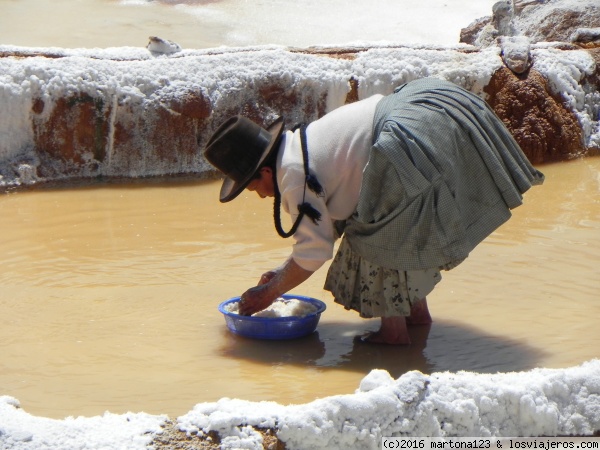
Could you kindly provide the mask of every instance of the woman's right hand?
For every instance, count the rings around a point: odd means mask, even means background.
[[[241,296],[239,307],[241,315],[249,315],[266,308],[272,304],[278,297],[308,279],[313,272],[303,269],[293,261],[290,257],[282,267],[264,273],[261,277],[257,286],[249,289]]]
[[[272,291],[267,285],[261,285],[249,289],[245,292],[242,295],[239,302],[239,314],[241,315],[248,316],[267,308],[277,299],[277,295],[272,293]]]

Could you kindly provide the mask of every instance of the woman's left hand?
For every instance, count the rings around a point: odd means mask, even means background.
[[[269,271],[263,274],[260,279],[258,285],[263,285],[271,281],[277,274],[278,273],[274,270],[270,271]]]
[[[277,296],[273,294],[268,284],[264,284],[249,289],[242,295],[239,304],[239,314],[247,316],[251,315],[268,307],[276,300]]]

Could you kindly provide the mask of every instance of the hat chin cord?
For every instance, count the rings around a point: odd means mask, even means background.
[[[317,210],[309,203],[305,201],[306,191],[307,186],[319,196],[323,196],[323,191],[322,187],[316,178],[309,173],[308,154],[306,139],[306,124],[301,124],[293,128],[293,130],[300,128],[301,145],[303,157],[305,177],[303,198],[303,202],[298,205],[298,215],[289,232],[284,232],[281,222],[281,217],[280,213],[281,205],[281,195],[277,183],[276,167],[273,171],[274,199],[274,222],[277,233],[283,238],[289,238],[296,232],[302,219],[305,215],[312,220],[315,225],[321,220],[321,213]]]

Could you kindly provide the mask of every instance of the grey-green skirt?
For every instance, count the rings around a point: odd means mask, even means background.
[[[363,317],[409,316],[412,305],[426,297],[441,279],[440,270],[449,270],[465,259],[473,248],[511,216],[510,209],[522,204],[522,194],[532,186],[543,182],[543,174],[533,167],[502,122],[481,98],[447,81],[428,78],[407,83],[379,102],[374,121],[374,140],[368,164],[364,171],[360,197],[356,211],[346,222],[342,241],[327,275],[325,288],[333,293],[336,302],[356,311]]]

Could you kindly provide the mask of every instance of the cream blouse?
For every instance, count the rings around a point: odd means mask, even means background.
[[[323,196],[318,196],[304,185],[305,178],[299,130],[294,132],[288,131],[284,134],[279,151],[277,165],[277,181],[281,196],[282,209],[290,214],[293,223],[298,214],[298,205],[306,201],[321,213],[321,219],[315,224],[308,216],[303,218],[293,238],[295,242],[293,246],[292,257],[297,264],[306,270],[315,271],[332,258],[335,239],[333,221],[346,219],[354,213],[358,202],[364,169],[368,161],[373,139],[372,130],[376,107],[383,95],[375,95],[364,100],[339,107],[321,118],[309,124],[307,128],[307,143],[309,158],[309,170],[318,180],[324,191]]]

